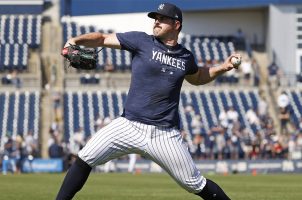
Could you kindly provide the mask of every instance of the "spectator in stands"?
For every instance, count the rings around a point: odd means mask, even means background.
[[[265,134],[265,136],[271,137],[270,136],[276,135],[276,133],[274,123],[272,119],[273,118],[268,118],[266,123],[265,124],[264,128],[263,126],[263,130]]]
[[[74,132],[73,137],[70,138],[70,144],[69,148],[71,153],[75,155],[77,155],[78,152],[82,149],[85,144],[85,135],[83,131],[83,129],[81,126],[79,129]]]
[[[200,115],[194,115],[192,118],[191,124],[192,130],[192,134],[194,135],[201,134],[201,130],[203,126],[202,122],[201,117]]]
[[[93,75],[95,76],[93,77],[94,79],[93,83],[95,84],[99,84],[101,80],[100,81],[101,77],[100,79],[100,74],[97,73]]]
[[[222,152],[223,154],[223,159],[231,159],[232,157],[232,153],[234,150],[234,148],[232,142],[230,138],[229,137],[226,141],[225,147],[224,145]]]
[[[11,80],[13,85],[17,88],[21,88],[22,87],[22,83],[20,78],[18,76],[18,71],[17,70],[13,70],[11,73],[12,80],[11,78]]]
[[[58,137],[56,136],[54,136],[54,140],[53,144],[50,145],[48,151],[49,157],[52,158],[62,158],[64,157],[64,153],[62,145],[60,142]]]
[[[236,131],[234,131],[231,136],[230,138],[232,142],[233,150],[232,155],[231,153],[231,158],[234,159],[239,159],[239,154],[241,147],[241,142],[242,138],[241,140],[242,135]]]
[[[22,86],[22,84],[20,78],[18,76],[18,72],[17,70],[13,70],[4,77],[2,79],[2,84],[7,85],[12,85],[16,87],[17,88],[21,88]]]
[[[288,145],[288,159],[292,160],[293,158],[294,160],[295,155],[294,155],[296,151],[296,143],[295,139],[296,137],[295,135],[291,135],[289,136]]]
[[[273,88],[277,88],[275,87],[279,86],[279,81],[277,77],[277,76],[279,69],[278,65],[277,65],[274,60],[268,67],[268,78],[269,82]]]
[[[230,106],[228,110],[227,111],[227,116],[229,123],[233,123],[238,121],[239,115],[237,111],[235,110],[233,106]]]
[[[192,157],[197,160],[202,159],[203,155],[202,154],[201,148],[202,144],[204,141],[203,142],[203,137],[199,134],[197,134],[193,136],[193,144],[194,148],[192,152]]]
[[[290,122],[290,117],[289,108],[287,107],[280,107],[279,113],[279,117],[281,128],[280,132],[282,133],[280,134],[286,134],[290,133],[287,131],[289,131],[287,127],[288,125],[289,120]]]
[[[260,67],[258,63],[254,57],[252,60],[252,69],[254,73],[254,79],[253,83],[254,81],[254,86],[259,86],[260,82],[260,72],[261,74],[260,69]]]
[[[278,138],[273,144],[273,158],[283,159],[284,157],[284,148]]]
[[[241,28],[238,28],[236,33],[234,35],[234,44],[237,50],[245,50],[245,36]]]
[[[56,121],[61,121],[62,117],[61,97],[61,93],[58,91],[54,91],[52,94],[53,109],[54,111],[55,116],[54,116]]]
[[[245,58],[241,64],[240,70],[241,68],[243,75],[243,83],[246,85],[251,85],[251,81],[252,69],[252,64],[250,60],[246,58]]]
[[[273,158],[273,142],[271,138],[272,137],[266,137],[262,143],[262,155],[261,157],[265,159],[269,159]]]
[[[260,120],[261,121],[265,119],[268,113],[268,106],[266,101],[265,100],[263,93],[259,93],[259,98],[258,107],[257,109]]]
[[[277,100],[277,104],[279,108],[287,108],[289,106],[290,100],[286,92],[284,91],[282,91],[280,95],[279,95]]]
[[[49,127],[49,132],[52,138],[53,135],[54,136],[60,136],[61,132],[61,131],[58,121],[54,121],[53,123],[52,121],[50,128]]]
[[[251,108],[249,108],[246,113],[245,116],[247,120],[250,124],[256,125],[260,125],[260,121],[255,111]]]
[[[207,155],[205,156],[209,159],[214,160],[215,158],[215,156],[217,151],[216,150],[216,142],[214,133],[211,129],[207,134],[207,135],[205,143],[207,148],[206,151]]]
[[[258,145],[254,144],[252,144],[252,148],[249,154],[249,158],[252,160],[254,160],[258,159],[258,158],[260,154],[260,147]]]
[[[33,156],[33,157],[37,157],[38,155],[38,141],[34,138],[33,133],[31,130],[24,136],[24,141],[27,154]]]
[[[2,166],[2,172],[5,176],[7,173],[9,169],[12,173],[16,173],[20,171],[21,170],[17,168],[17,163],[20,158],[21,158],[20,145],[21,145],[20,143],[18,144],[16,140],[16,137],[8,136],[7,141],[4,145],[4,156]]]
[[[215,124],[212,128],[211,126],[210,132],[211,132],[209,136],[212,138],[208,138],[214,143],[210,144],[214,146],[210,146],[213,148],[211,152],[212,152],[213,156],[212,154],[211,157],[217,159],[222,159],[223,155],[223,149],[225,145],[225,139],[226,129],[220,125],[219,124]],[[214,141],[211,140],[215,139],[214,140]]]
[[[223,151],[226,149],[224,149],[226,145],[225,137],[224,135],[224,131],[219,131],[218,135],[217,133],[216,135],[216,139],[215,137],[216,141],[215,140],[216,144],[217,152],[217,157],[219,160],[223,159]]]
[[[227,111],[223,109],[220,113],[218,117],[220,124],[222,127],[227,128],[229,125],[228,117],[226,112]]]

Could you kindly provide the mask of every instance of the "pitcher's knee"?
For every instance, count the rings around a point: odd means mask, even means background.
[[[199,176],[195,177],[191,177],[185,180],[181,183],[181,186],[186,190],[191,193],[195,193],[193,194],[199,193],[203,189],[206,184],[206,179],[202,176]]]

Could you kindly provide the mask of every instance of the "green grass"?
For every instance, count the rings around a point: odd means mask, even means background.
[[[83,188],[74,199],[83,200],[198,200],[198,197],[187,192],[181,188],[166,174],[143,174],[139,175],[123,174],[91,174],[87,182]],[[221,176],[215,175],[207,177],[219,183],[233,200],[302,200],[302,174],[287,174],[277,175],[273,175],[259,175],[255,176],[247,175],[235,175]],[[20,175],[0,175],[0,200],[43,200],[54,199],[64,177],[64,174],[24,174]]]

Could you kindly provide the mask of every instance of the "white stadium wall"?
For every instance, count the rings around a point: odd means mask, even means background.
[[[202,12],[198,12],[184,13],[184,19],[183,32],[192,34],[197,35],[203,34],[208,35],[233,35],[240,27],[246,36],[249,41],[253,43],[256,39],[258,44],[263,44],[265,40],[266,13],[265,9],[260,9],[256,10],[227,10]]]
[[[276,55],[276,61],[278,65],[282,68],[289,78],[292,78],[296,72],[296,65],[299,63],[296,63],[296,54],[297,46],[296,39],[297,35],[296,28],[297,30],[296,10],[296,6],[282,6],[270,5],[269,10],[269,25],[267,43],[267,48],[269,55],[271,61],[273,58],[273,51]]]
[[[266,18],[264,9],[258,10],[237,10],[202,12],[188,12],[184,13],[183,33],[198,35],[232,35],[236,32],[238,28],[241,28],[246,35],[250,42],[254,42],[256,35],[258,43],[263,43],[265,39],[265,32]],[[153,20],[147,17],[147,13],[134,13],[130,14],[112,14],[97,16],[87,16],[73,17],[74,20],[83,25],[93,25],[103,29],[112,29],[118,32],[131,31],[131,30],[144,31],[148,33],[152,33],[152,28]]]
[[[80,24],[85,25],[92,25],[105,30],[112,29],[117,32],[136,31],[143,31],[149,34],[153,33],[152,32],[152,29],[153,19],[147,17],[147,13],[132,13],[130,14],[110,14],[94,16],[86,16],[72,17],[72,19]]]

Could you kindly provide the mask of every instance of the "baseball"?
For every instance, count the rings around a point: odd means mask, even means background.
[[[231,62],[235,68],[238,68],[241,63],[241,58],[236,57],[232,57],[231,60]]]

